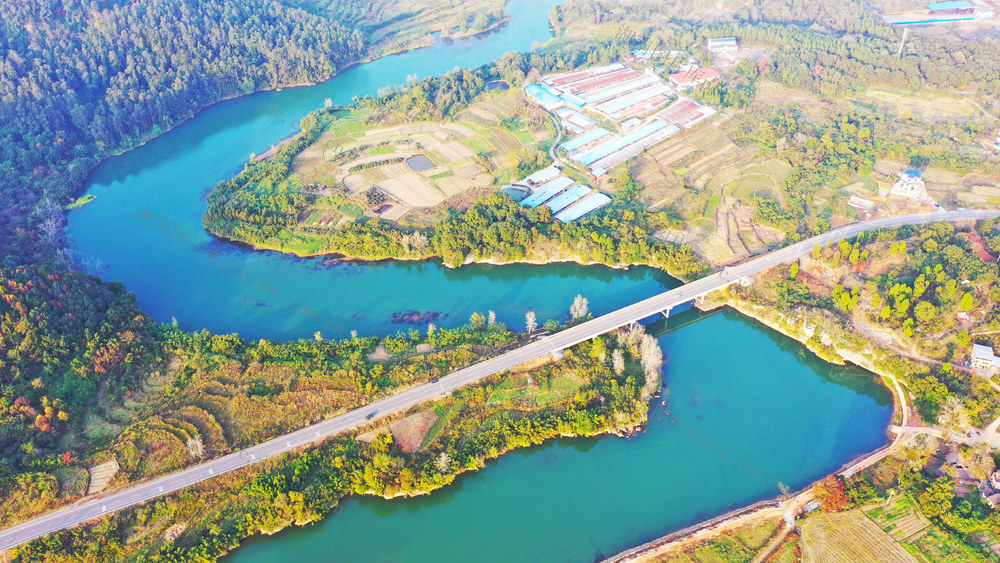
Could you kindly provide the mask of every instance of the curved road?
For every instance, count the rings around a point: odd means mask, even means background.
[[[810,252],[814,245],[852,237],[869,230],[906,224],[1000,217],[1000,211],[962,210],[927,213],[884,218],[846,225],[809,239],[790,245],[618,310],[567,329],[496,357],[456,371],[437,382],[423,385],[380,400],[367,406],[270,440],[229,455],[202,463],[181,471],[134,485],[121,491],[77,503],[0,531],[0,552],[33,539],[143,502],[285,452],[313,443],[436,398],[442,394],[476,382],[525,362],[574,345],[610,331],[664,311],[726,286],[746,276],[755,274]]]

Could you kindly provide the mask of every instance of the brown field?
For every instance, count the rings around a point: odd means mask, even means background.
[[[401,419],[389,425],[391,431],[397,445],[406,453],[412,453],[418,450],[428,432],[439,418],[432,409],[427,409]]]
[[[802,526],[802,559],[804,563],[842,561],[846,562],[861,561],[878,561],[882,563],[903,563],[916,561],[911,555],[876,524],[858,510],[834,514],[819,514],[808,518]]]
[[[341,197],[335,204],[353,201],[364,208],[364,192],[374,188],[386,194],[393,209],[383,214],[383,218],[398,220],[412,210],[440,207],[450,200],[484,187],[500,187],[515,178],[522,152],[554,134],[547,120],[541,120],[541,128],[531,129],[523,125],[514,130],[507,130],[500,123],[501,119],[531,112],[519,90],[484,94],[452,122],[405,122],[390,126],[367,123],[368,116],[362,112],[346,113],[313,144],[293,159],[292,171],[310,193]],[[320,213],[313,208],[300,217],[301,224],[315,227],[335,226],[344,219],[335,212]],[[431,169],[413,170],[406,161],[419,155],[430,161]]]
[[[783,240],[783,233],[754,223],[754,210],[743,202],[751,196],[772,198],[780,203],[784,202],[783,182],[792,170],[789,165],[773,159],[757,157],[757,149],[736,146],[721,125],[728,117],[720,116],[713,122],[675,136],[652,147],[638,159],[634,171],[636,179],[643,188],[639,198],[653,208],[670,210],[688,221],[683,234],[657,233],[662,240],[681,240],[690,244],[699,256],[715,265],[730,263],[743,257],[765,251],[769,245]]]

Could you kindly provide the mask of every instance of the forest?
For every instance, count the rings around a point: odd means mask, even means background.
[[[328,18],[275,0],[152,0],[148,2],[123,2],[116,0],[41,0],[0,3],[0,49],[6,54],[0,63],[0,195],[8,203],[0,213],[0,246],[6,266],[61,257],[62,265],[69,264],[62,250],[63,206],[97,163],[108,156],[133,147],[191,117],[196,111],[218,100],[279,86],[316,82],[332,76],[365,54],[366,35]]]

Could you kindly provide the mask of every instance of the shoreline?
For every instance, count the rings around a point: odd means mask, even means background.
[[[585,261],[569,256],[554,258],[528,258],[516,260],[502,260],[494,258],[476,259],[469,255],[460,266],[451,266],[444,263],[440,256],[433,254],[409,257],[394,257],[372,258],[349,255],[337,252],[299,253],[251,243],[220,234],[203,225],[204,230],[213,237],[219,240],[258,252],[271,252],[303,258],[326,258],[348,263],[361,264],[365,263],[376,264],[388,262],[440,262],[443,267],[454,270],[471,265],[505,266],[521,264],[539,266],[566,264],[574,264],[585,267],[600,266],[621,271],[627,271],[634,267],[644,267],[657,270],[678,281],[686,283],[692,280],[655,265],[641,262],[609,264],[592,260]]]
[[[276,85],[271,88],[261,89],[248,93],[228,95],[191,110],[191,115],[181,118],[159,133],[142,136],[133,145],[96,158],[96,162],[89,169],[85,180],[69,192],[68,196],[73,199],[86,195],[94,172],[109,159],[134,151],[171,132],[190,121],[206,110],[221,103],[262,93],[279,91],[287,89],[315,86],[336,78],[352,68],[388,57],[426,48],[435,44],[439,39],[430,34],[435,31],[425,33],[431,40],[425,44],[417,44],[394,49],[388,48],[386,52],[370,53],[361,59],[347,63],[330,76],[318,81],[310,81]],[[486,29],[461,36],[440,37],[442,39],[464,39],[492,31],[503,24],[509,23],[512,17],[508,17]],[[301,132],[297,131],[274,146],[276,147]]]
[[[724,513],[665,534],[604,559],[604,563],[613,563],[644,560],[651,557],[662,555],[689,544],[710,539],[729,529],[761,518],[772,517],[796,508],[812,497],[812,483],[786,500],[777,497],[763,500]],[[706,311],[727,307],[801,344],[821,360],[838,365],[852,364],[871,373],[889,390],[893,398],[893,421],[898,413],[902,419],[901,427],[906,427],[909,419],[909,407],[903,389],[894,375],[886,373],[860,354],[835,345],[831,347],[837,356],[832,358],[825,350],[818,350],[805,335],[789,330],[774,320],[765,316],[751,306],[727,294],[720,300],[714,301],[698,309]],[[905,432],[892,433],[887,425],[886,430],[887,443],[876,449],[848,460],[831,474],[849,477],[891,455],[899,449]]]

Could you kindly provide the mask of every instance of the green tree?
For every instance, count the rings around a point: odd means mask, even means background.
[[[972,294],[967,292],[963,296],[960,301],[959,305],[962,311],[969,312],[974,308],[975,302]]]
[[[918,496],[918,504],[922,513],[929,518],[937,518],[948,512],[952,507],[954,496],[952,490],[954,485],[950,479],[946,477],[941,477],[933,482],[922,492]]]
[[[914,316],[916,320],[922,324],[926,324],[938,319],[938,309],[930,303],[926,301],[919,301],[914,308]]]

